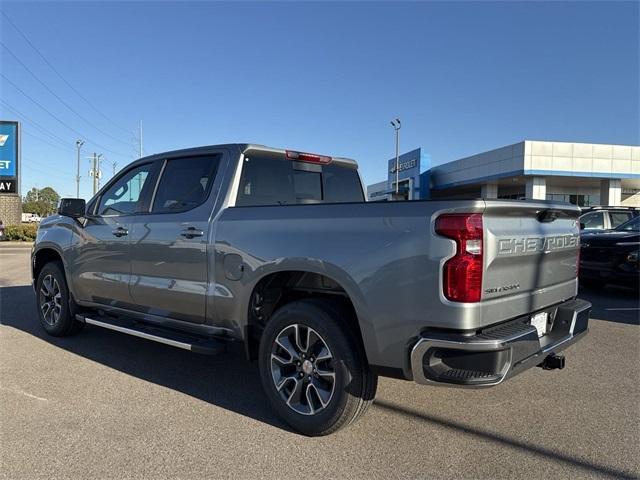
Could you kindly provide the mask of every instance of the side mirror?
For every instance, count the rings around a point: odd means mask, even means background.
[[[585,228],[585,223],[581,222],[580,222],[579,226],[580,230],[584,230]]]
[[[58,214],[69,217],[74,218],[80,218],[85,216],[86,210],[86,203],[84,199],[68,198],[64,198],[60,200],[58,210]]]

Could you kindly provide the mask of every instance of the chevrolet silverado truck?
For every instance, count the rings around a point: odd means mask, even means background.
[[[57,214],[41,221],[32,255],[32,272],[40,322],[49,335],[72,335],[89,324],[204,354],[222,353],[229,342],[240,342],[249,360],[256,360],[265,393],[276,412],[295,430],[307,435],[327,435],[349,424],[364,413],[375,397],[378,375],[410,380],[420,384],[476,388],[496,385],[531,367],[563,368],[565,358],[558,353],[586,334],[591,304],[576,297],[579,244],[578,207],[538,201],[457,200],[366,202],[355,160],[247,144],[230,144],[173,151],[136,160],[115,176],[87,204],[81,199],[62,199]]]

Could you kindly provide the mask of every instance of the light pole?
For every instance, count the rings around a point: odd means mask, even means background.
[[[395,168],[396,178],[396,186],[395,191],[396,197],[398,197],[399,191],[399,131],[401,127],[401,123],[399,117],[390,122],[395,131],[396,137],[396,164]]]
[[[80,151],[85,142],[82,140],[78,140],[76,141],[77,153],[77,173],[76,177],[77,189],[77,198],[79,198],[80,182]]]

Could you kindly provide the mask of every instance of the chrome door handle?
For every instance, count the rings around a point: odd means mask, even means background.
[[[197,229],[194,227],[189,227],[181,232],[181,236],[188,238],[186,239],[190,239],[203,236],[204,232],[201,230]]]
[[[112,234],[117,237],[120,237],[128,235],[128,231],[127,229],[122,227],[118,227],[118,228],[112,231]]]

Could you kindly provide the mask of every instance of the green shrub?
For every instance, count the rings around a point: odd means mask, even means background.
[[[36,237],[37,229],[37,224],[22,224],[20,225],[10,225],[5,227],[4,232],[4,239],[12,241],[34,241]]]

